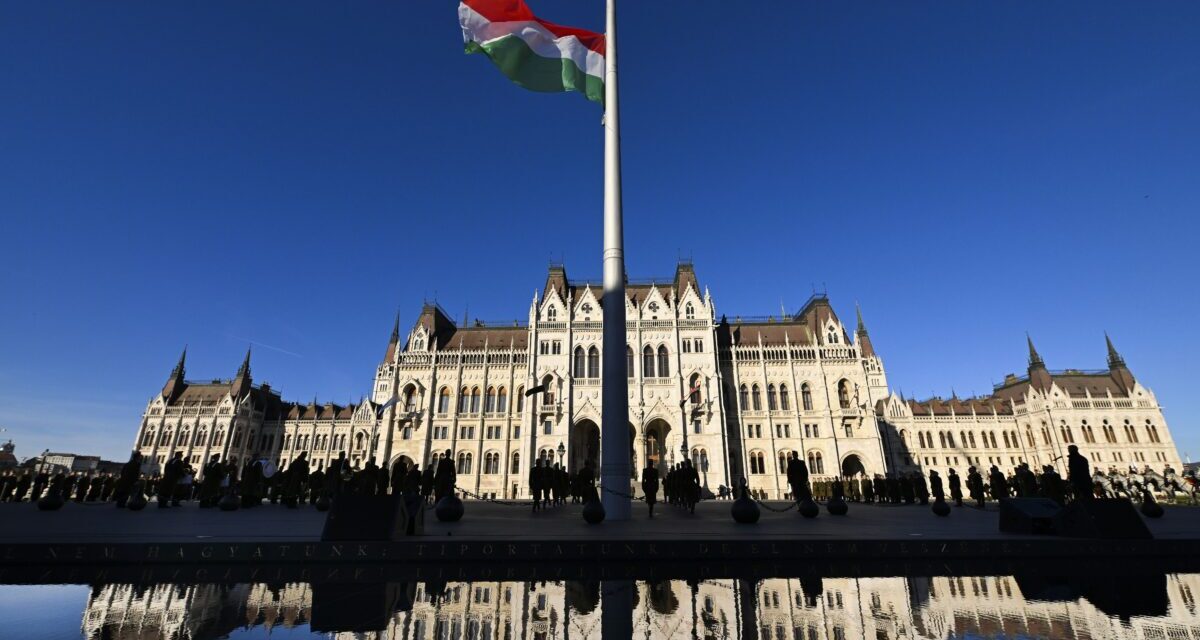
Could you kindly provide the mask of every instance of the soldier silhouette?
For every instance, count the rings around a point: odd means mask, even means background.
[[[963,495],[960,477],[954,468],[949,469],[948,481],[951,497],[954,501],[957,507],[963,507]]]
[[[654,514],[654,508],[657,501],[660,484],[658,472],[651,461],[647,461],[647,465],[642,472],[642,479],[641,484],[643,492],[649,511],[649,517],[653,518]]]
[[[1091,500],[1094,496],[1094,485],[1090,471],[1090,463],[1079,451],[1077,445],[1069,445],[1068,450],[1068,481],[1071,485],[1076,500]]]
[[[452,454],[451,450],[447,449],[443,457],[438,463],[434,478],[435,492],[435,502],[453,493],[456,485],[456,472],[452,458]]]

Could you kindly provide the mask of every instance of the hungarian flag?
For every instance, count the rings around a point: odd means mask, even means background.
[[[561,26],[537,18],[522,0],[460,0],[459,15],[467,53],[484,53],[513,82],[530,90],[544,92],[578,91],[594,102],[604,103],[605,38],[602,34],[575,28]]]

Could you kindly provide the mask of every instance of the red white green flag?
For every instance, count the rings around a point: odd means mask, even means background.
[[[537,18],[522,0],[460,0],[459,15],[467,53],[484,53],[513,82],[530,90],[544,92],[578,91],[594,102],[604,104],[605,38],[603,34],[554,24]]]

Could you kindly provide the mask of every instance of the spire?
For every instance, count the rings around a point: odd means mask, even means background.
[[[1029,355],[1029,364],[1030,368],[1039,367],[1045,368],[1044,362],[1036,350],[1031,338],[1027,331],[1027,340]]]
[[[394,324],[390,339],[393,343],[398,341],[399,337],[400,321],[400,315],[398,309],[395,316]]]
[[[1027,334],[1027,342],[1029,353],[1029,360],[1028,373],[1030,382],[1033,387],[1043,392],[1047,392],[1053,385],[1053,380],[1051,375],[1047,369],[1043,360],[1034,347],[1031,337]]]
[[[182,392],[185,386],[184,378],[185,374],[185,365],[187,348],[185,346],[178,362],[172,371],[168,380],[165,384],[160,395],[170,403],[178,394]]]
[[[250,372],[251,346],[250,348],[249,345],[243,362],[238,370],[237,377],[249,376]]]
[[[172,372],[172,378],[177,377],[182,377],[185,373],[185,365],[187,350],[187,346],[185,345],[178,362]],[[1110,344],[1110,353],[1111,351],[1111,342]]]
[[[856,340],[863,357],[870,357],[875,355],[874,349],[864,322],[859,304],[856,301],[856,311],[857,321]]]
[[[1126,366],[1124,360],[1115,348],[1107,332],[1105,332],[1105,336],[1108,358],[1108,362],[1110,369],[1123,368]]]

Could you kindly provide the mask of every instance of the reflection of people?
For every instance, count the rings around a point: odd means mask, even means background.
[[[1080,454],[1076,445],[1069,445],[1068,450],[1068,480],[1072,487],[1076,500],[1089,500],[1093,499],[1094,487],[1090,471],[1090,465],[1086,457]]]
[[[659,478],[657,469],[652,464],[648,464],[642,471],[642,488],[649,511],[649,516],[652,518],[654,514],[654,507],[657,501],[657,496],[659,489]]]

